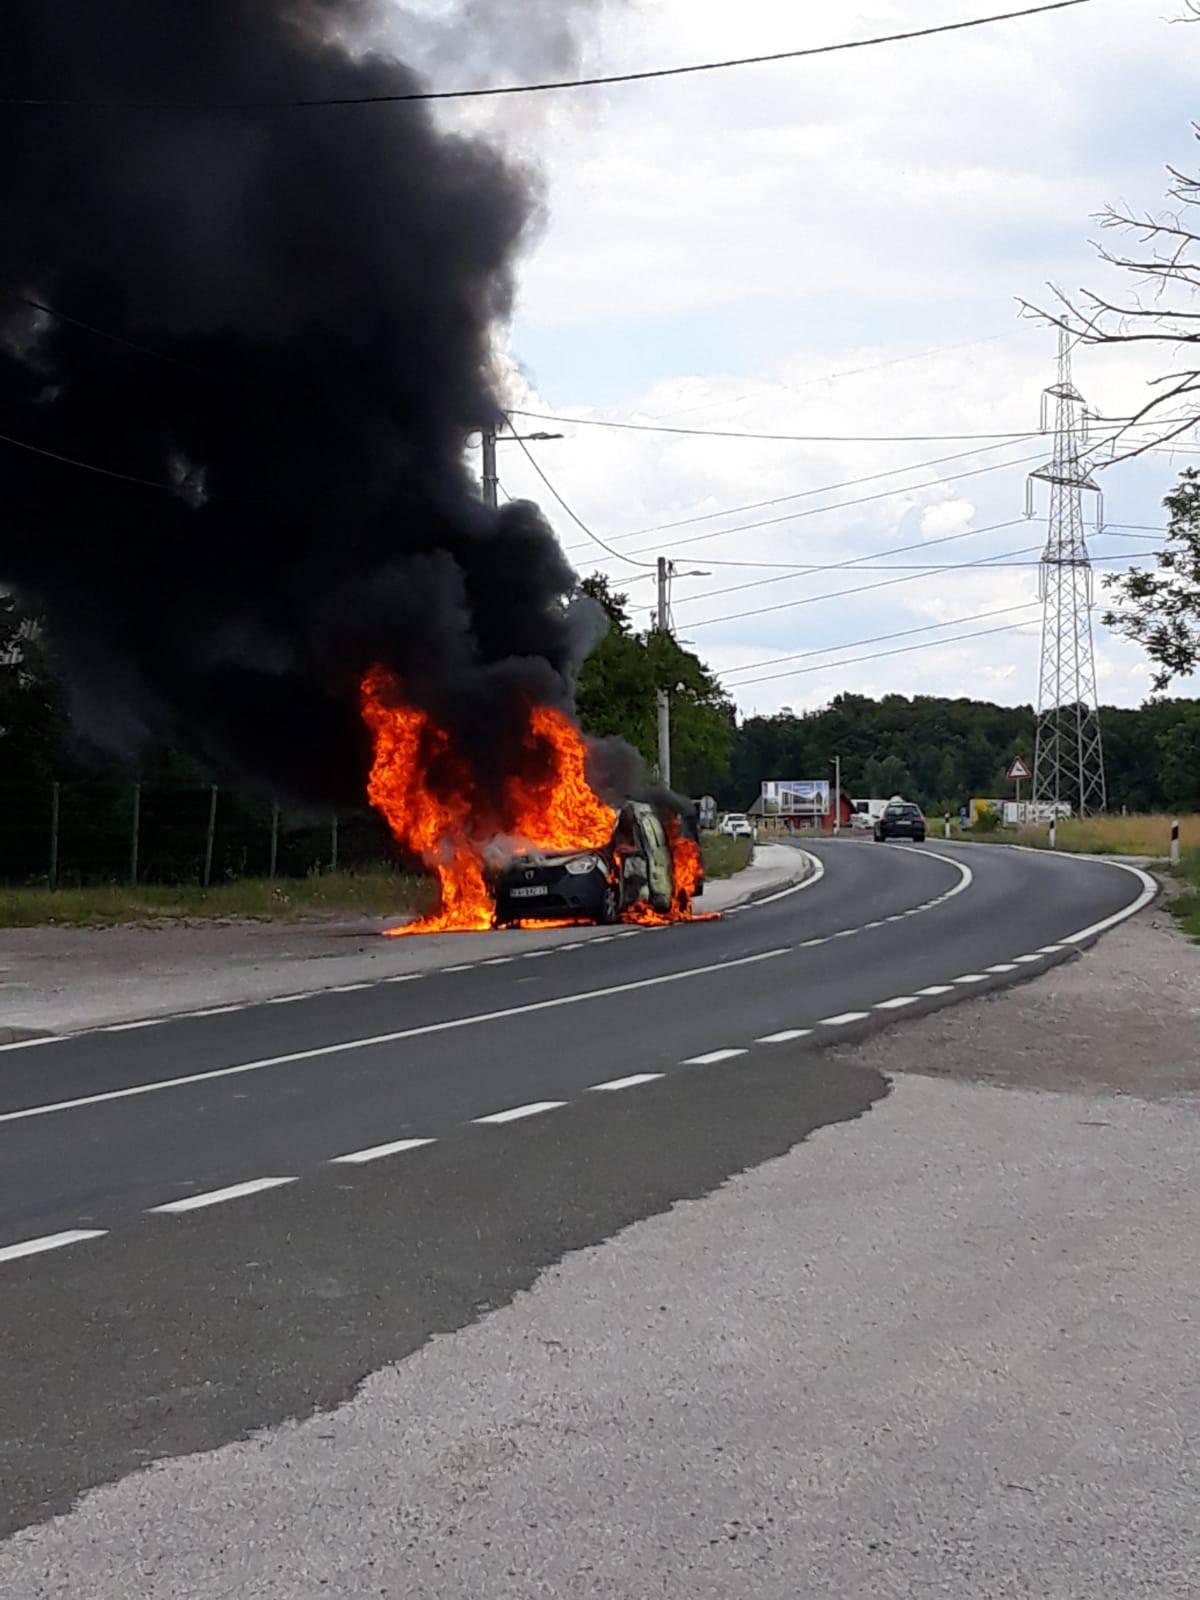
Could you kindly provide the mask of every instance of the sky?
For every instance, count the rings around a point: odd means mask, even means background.
[[[521,264],[517,313],[504,335],[503,386],[508,404],[560,416],[745,432],[905,437],[902,442],[792,443],[680,436],[523,419],[522,426],[566,436],[528,446],[563,498],[623,560],[593,544],[551,499],[515,442],[500,445],[503,490],[540,501],[581,572],[606,571],[644,624],[654,599],[650,562],[661,552],[681,569],[672,589],[676,632],[717,670],[744,715],[821,706],[839,692],[965,694],[1018,705],[1037,699],[1037,554],[1045,535],[1045,490],[1026,522],[1026,474],[1050,454],[1045,439],[944,440],[917,436],[1026,433],[1039,427],[1040,390],[1054,379],[1055,334],[1019,312],[1018,299],[1050,304],[1049,284],[1119,289],[1094,257],[1095,214],[1110,201],[1160,211],[1168,162],[1194,168],[1200,26],[1169,22],[1184,0],[1095,0],[1070,10],[945,36],[813,59],[445,110],[446,118],[504,141],[543,170],[546,219]],[[585,71],[617,72],[800,47],[959,20],[1007,7],[975,0],[612,0],[578,38]],[[1164,496],[1191,457],[1158,452],[1100,474],[1106,529],[1091,541],[1098,570],[1153,548]],[[1100,415],[1128,414],[1171,361],[1085,348],[1076,354],[1074,380]],[[1139,648],[1104,631],[1096,611],[1100,700],[1137,705],[1150,691],[1150,672]],[[788,564],[831,565],[909,546],[893,563],[959,563],[1004,556],[991,570],[788,572]],[[862,662],[848,658],[1001,627],[1007,631]],[[859,645],[938,622],[944,629]],[[798,496],[757,512],[728,510]]]

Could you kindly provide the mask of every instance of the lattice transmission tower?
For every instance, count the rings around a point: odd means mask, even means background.
[[[1047,482],[1050,492],[1047,540],[1039,567],[1039,596],[1044,602],[1032,797],[1035,803],[1069,805],[1078,816],[1105,812],[1106,788],[1097,691],[1092,621],[1093,573],[1086,542],[1083,512],[1084,492],[1097,495],[1097,526],[1102,525],[1102,497],[1086,459],[1088,414],[1082,397],[1071,381],[1071,340],[1065,329],[1059,332],[1057,381],[1042,396],[1042,428],[1046,429],[1052,405],[1055,423],[1053,460],[1029,476],[1026,513],[1033,516],[1035,482]]]

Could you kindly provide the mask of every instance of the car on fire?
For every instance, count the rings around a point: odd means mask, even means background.
[[[677,897],[673,857],[667,826],[653,805],[630,800],[621,806],[610,842],[601,848],[565,850],[529,850],[511,858],[494,882],[495,926],[503,927],[530,920],[587,921],[608,925],[621,921],[622,915],[640,904],[663,916],[669,915]],[[677,819],[681,833],[699,843],[695,817],[684,814]],[[703,893],[703,874],[691,894]]]

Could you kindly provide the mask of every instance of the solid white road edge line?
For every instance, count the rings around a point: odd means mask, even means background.
[[[0,1248],[0,1262],[10,1261],[61,1248],[77,1242],[103,1237],[107,1230],[70,1230],[29,1240]]]
[[[813,871],[801,882],[762,898],[748,902],[743,906],[732,909],[748,909],[773,903],[781,899],[815,886],[825,875],[825,865],[821,859],[807,851],[801,849],[800,853],[806,856],[812,865]]]
[[[573,994],[366,1037],[219,1068],[0,1114],[0,1124],[96,1105],[307,1060],[311,1060],[534,1013],[667,984],[725,973],[749,965],[791,954],[791,947],[783,947],[738,959],[701,966],[646,979],[582,991]]]
[[[540,1114],[563,1107],[567,1102],[559,1101],[545,1101],[531,1103],[472,1119],[476,1124],[503,1124]]]
[[[661,1073],[641,1073],[588,1086],[588,1092],[600,1092],[617,1091],[659,1080],[665,1075]]]
[[[269,1177],[248,1181],[221,1189],[200,1194],[148,1208],[151,1214],[180,1214],[204,1208],[287,1185],[297,1181],[296,1177]]]
[[[331,1164],[348,1164],[355,1165],[364,1164],[396,1154],[405,1152],[429,1145],[437,1141],[431,1138],[409,1138],[348,1153],[331,1159]]]

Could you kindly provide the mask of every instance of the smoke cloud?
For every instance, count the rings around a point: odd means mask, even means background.
[[[0,580],[38,601],[71,686],[76,724],[94,742],[133,757],[148,737],[168,732],[300,800],[359,802],[369,756],[357,704],[363,670],[380,660],[485,769],[513,759],[529,698],[563,705],[595,624],[589,609],[568,603],[575,577],[534,505],[481,506],[463,462],[464,436],[495,417],[489,333],[510,311],[514,260],[541,210],[536,177],[484,142],[441,131],[424,104],[255,111],[128,109],[128,102],[220,103],[393,93],[421,86],[401,57],[451,66],[448,40],[467,29],[466,60],[482,61],[486,36],[477,5],[439,5],[432,30],[416,9],[350,0],[110,0],[5,0],[0,94],[88,100],[92,108],[0,108],[5,153],[0,186],[0,431],[49,455],[0,441]],[[497,35],[519,34],[521,70],[573,65],[572,5],[545,5],[556,27],[539,32],[506,0]],[[92,464],[120,477],[65,464],[54,455]]]

